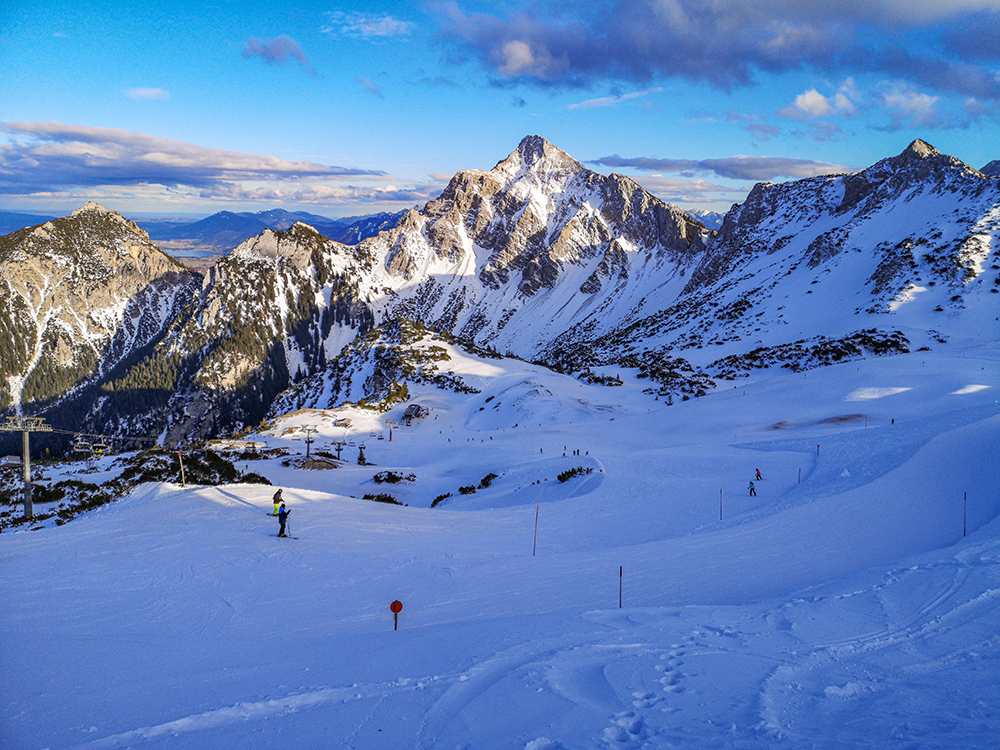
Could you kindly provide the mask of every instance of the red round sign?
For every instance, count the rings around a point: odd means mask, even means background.
[[[397,615],[402,609],[402,603],[398,600],[394,600],[390,606],[391,612]]]

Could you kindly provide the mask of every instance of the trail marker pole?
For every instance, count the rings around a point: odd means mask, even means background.
[[[724,490],[720,489],[720,521],[724,520],[723,519],[723,491]]]
[[[798,471],[798,483],[801,483],[801,468],[799,468]]]
[[[182,487],[186,487],[185,476],[182,457],[180,450],[177,451],[180,467],[181,479],[182,483]]]
[[[967,536],[966,535],[967,529],[967,491],[963,493],[963,537]]]
[[[622,608],[622,597],[623,575],[623,566],[620,566],[620,579],[619,602],[619,607]]]
[[[395,600],[390,604],[390,609],[394,616],[394,631],[398,629],[398,615],[402,609],[402,604],[399,600]]]
[[[535,556],[537,545],[537,533],[539,512],[540,506],[540,502],[536,504],[536,514],[534,535],[533,552],[533,556]]]

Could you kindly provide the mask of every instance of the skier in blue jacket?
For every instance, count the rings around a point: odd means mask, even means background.
[[[283,501],[280,506],[278,514],[279,524],[280,527],[278,536],[283,537],[287,536],[285,532],[286,523],[290,512],[285,505]]]

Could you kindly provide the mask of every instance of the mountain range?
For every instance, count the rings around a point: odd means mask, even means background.
[[[278,409],[333,406],[347,399],[377,408],[402,395],[408,377],[441,377],[415,361],[413,342],[444,335],[482,358],[509,354],[600,383],[606,366],[633,368],[649,382],[649,393],[670,402],[731,385],[759,368],[778,366],[798,371],[849,360],[980,340],[997,330],[1000,265],[995,249],[1000,225],[1000,183],[995,166],[978,171],[920,141],[858,173],[758,185],[726,214],[718,231],[652,195],[626,176],[596,174],[539,136],[529,136],[492,169],[457,172],[440,196],[355,245],[340,243],[300,218],[285,228],[262,228],[201,275],[168,258],[138,225],[92,202],[68,216],[0,237],[0,344],[6,371],[0,397],[3,412],[45,415],[54,423],[103,434],[154,436],[169,445],[250,428]],[[222,214],[215,228],[247,218]],[[254,219],[288,222],[286,215]]]
[[[355,244],[395,225],[406,212],[388,213],[333,219],[305,212],[292,212],[281,209],[272,209],[256,212],[235,212],[223,211],[194,222],[160,221],[147,221],[142,224],[154,242],[187,241],[191,247],[204,251],[227,252],[242,242],[259,234],[266,229],[286,230],[297,222],[307,223],[323,235],[345,244]]]

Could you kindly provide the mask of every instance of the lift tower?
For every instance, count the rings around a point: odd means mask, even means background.
[[[30,456],[29,433],[34,432],[52,432],[52,427],[44,423],[44,419],[36,417],[9,416],[6,423],[0,425],[0,431],[9,432],[21,431],[22,435],[22,441],[23,455],[22,459],[24,490],[24,518],[31,518],[33,514],[31,473],[30,468]]]

